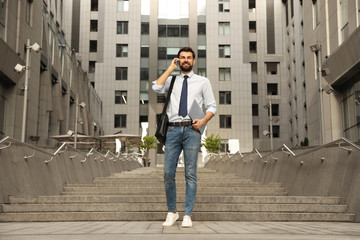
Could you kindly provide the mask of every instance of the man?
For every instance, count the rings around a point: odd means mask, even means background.
[[[164,180],[168,210],[169,212],[163,226],[172,226],[179,217],[176,206],[176,186],[175,181],[176,169],[180,153],[183,149],[184,155],[186,190],[184,214],[182,227],[192,227],[192,222],[191,218],[196,195],[197,185],[197,162],[201,139],[200,128],[210,120],[216,112],[216,104],[210,82],[207,78],[194,74],[192,69],[195,63],[195,54],[191,48],[185,47],[178,52],[178,58],[173,59],[170,66],[157,80],[153,82],[153,90],[159,93],[167,93],[172,79],[170,74],[180,66],[181,74],[177,76],[173,87],[167,112],[169,119],[169,124],[165,146],[164,167]],[[203,119],[191,119],[188,113],[194,101],[201,107],[203,103],[207,111]]]

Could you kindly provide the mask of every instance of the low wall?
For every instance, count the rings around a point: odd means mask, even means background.
[[[117,173],[130,170],[141,167],[139,163],[133,160],[119,159],[115,161],[102,157],[98,159],[99,155],[94,154],[86,158],[86,161],[80,162],[85,159],[84,155],[80,154],[75,151],[67,150],[55,156],[51,162],[44,163],[52,157],[39,151],[35,151],[29,147],[22,145],[17,145],[13,144],[10,147],[0,150],[0,203],[9,203],[9,196],[31,196],[54,195],[59,195],[65,183],[91,183],[94,177],[107,176],[113,173]],[[50,154],[54,153],[57,149],[46,149]],[[31,156],[34,152],[34,156],[26,160],[23,156]]]
[[[211,158],[205,166],[222,172],[232,172],[243,178],[248,178],[260,182],[277,182],[282,183],[289,195],[318,196],[337,196],[341,197],[341,203],[348,205],[348,213],[356,213],[356,222],[360,222],[360,151],[357,150],[350,146],[345,146],[352,149],[351,153],[336,146],[325,148],[297,157],[288,154],[281,151],[276,152],[266,157],[260,158],[257,154],[253,153],[247,155],[242,158],[238,155],[231,157],[227,156]],[[293,150],[297,155],[310,149]],[[263,157],[268,153],[261,153]]]

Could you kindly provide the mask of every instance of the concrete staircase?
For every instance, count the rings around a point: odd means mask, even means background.
[[[60,196],[21,197],[10,196],[10,204],[0,204],[0,222],[41,221],[164,221],[167,211],[162,169],[158,168],[140,168],[133,171],[115,174],[105,178],[95,178],[92,184],[66,184]],[[240,178],[231,174],[223,174],[199,167],[198,174],[198,190],[193,219],[197,221],[339,221],[354,221],[356,215],[347,213],[347,206],[340,204],[340,199],[336,197],[288,196],[284,188],[278,183],[263,184]],[[185,196],[185,187],[184,172],[183,168],[178,168],[177,177],[177,185],[178,211],[183,211]]]

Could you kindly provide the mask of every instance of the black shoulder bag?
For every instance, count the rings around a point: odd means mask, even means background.
[[[165,145],[167,131],[168,129],[168,123],[169,121],[168,116],[166,112],[168,105],[168,104],[170,100],[170,96],[172,91],[176,76],[173,76],[167,96],[166,101],[164,105],[163,110],[158,120],[157,119],[157,124],[155,136],[159,142],[163,145]]]

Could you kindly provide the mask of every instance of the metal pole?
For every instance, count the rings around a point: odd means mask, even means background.
[[[78,125],[77,127],[78,123],[78,94],[76,94],[76,101],[75,105],[76,109],[75,122],[75,128],[74,132],[75,130],[74,145],[75,150],[77,147],[77,139]]]
[[[29,70],[29,66],[30,48],[30,39],[27,39],[26,50],[26,57],[25,74],[24,93],[23,113],[22,125],[22,129],[21,140],[23,142],[25,142],[26,128],[27,110],[28,91],[28,86]]]
[[[270,122],[270,138],[271,150],[273,150],[273,124],[272,109],[272,102],[270,98],[269,100],[269,106]]]
[[[324,127],[323,108],[323,101],[322,93],[323,91],[322,86],[322,82],[321,63],[321,55],[322,49],[321,51],[321,46],[319,43],[320,48],[318,52],[317,53],[318,68],[317,71],[318,77],[319,91],[320,109],[320,126],[321,132],[320,139],[320,143],[322,146],[325,142],[325,134]]]

